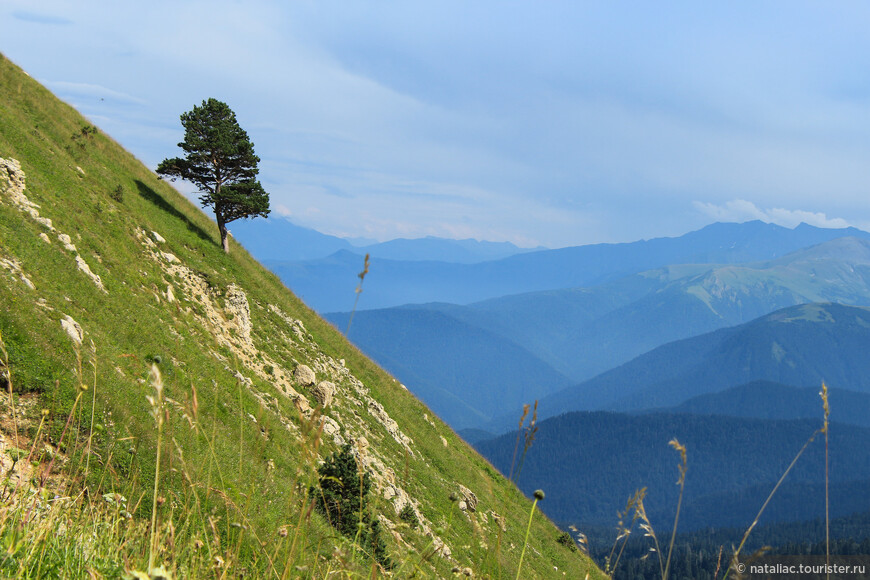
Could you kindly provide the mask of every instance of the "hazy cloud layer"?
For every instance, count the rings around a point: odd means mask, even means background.
[[[484,238],[553,246],[679,234],[717,219],[764,219],[787,225],[799,219],[817,225],[870,224],[870,118],[869,5],[847,1],[834,10],[824,5],[766,2],[747,5],[676,2],[664,7],[648,3],[378,2],[155,1],[148,4],[49,0],[7,0],[0,8],[0,50],[154,167],[164,157],[178,155],[179,115],[209,96],[228,102],[262,156],[261,176],[280,212],[300,224],[331,233],[378,238],[431,235]]]

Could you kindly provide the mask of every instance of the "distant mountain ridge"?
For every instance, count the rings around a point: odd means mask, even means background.
[[[771,489],[804,443],[822,424],[821,419],[779,420],[663,413],[636,415],[606,412],[573,412],[541,421],[518,478],[519,485],[527,494],[538,488],[547,490],[546,502],[541,502],[541,509],[556,521],[577,525],[582,531],[585,525],[615,525],[617,511],[623,510],[629,497],[639,488],[648,488],[644,505],[657,531],[672,525],[679,491],[677,481],[679,456],[667,443],[674,438],[687,447],[688,469],[679,529],[685,532],[704,528],[749,526]],[[870,454],[866,445],[870,429],[833,423],[830,432],[831,463],[830,467],[831,517],[840,517],[870,509],[866,488],[870,481]],[[816,436],[766,510],[761,523],[800,521],[824,516],[824,439]],[[515,445],[515,431],[490,440],[474,444],[503,474],[511,472]]]
[[[455,428],[469,427],[483,424],[500,415],[506,407],[520,409],[524,403],[550,394],[568,386],[573,382],[515,343],[489,331],[472,326],[438,311],[410,306],[381,312],[363,311],[355,314],[348,336],[351,340],[362,334],[368,339],[360,344],[361,349],[398,377],[436,413]],[[346,329],[349,315],[333,315],[328,319],[340,329]]]
[[[803,224],[793,229],[757,221],[738,224],[717,223],[679,237],[664,238],[617,244],[598,244],[529,252],[475,264],[462,264],[431,261],[406,261],[381,258],[373,251],[371,268],[358,309],[375,309],[414,303],[442,302],[465,304],[521,293],[599,285],[631,274],[675,264],[730,264],[770,260],[802,248],[840,237],[851,236],[870,239],[870,234],[853,228],[823,229]],[[348,311],[363,260],[348,250],[326,257],[307,261],[263,260],[294,291],[320,312]]]
[[[532,249],[519,247],[509,242],[494,242],[471,239],[456,240],[430,236],[412,239],[399,238],[384,242],[361,245],[355,244],[344,238],[326,234],[294,224],[288,219],[280,216],[237,221],[233,223],[232,234],[241,243],[260,261],[292,261],[325,258],[339,251],[345,250],[361,256],[369,253],[381,259],[412,261],[439,261],[451,263],[475,263],[507,257],[515,254],[546,249],[542,247]]]
[[[820,385],[824,380],[829,386],[870,394],[870,359],[865,355],[870,349],[870,308],[827,303],[801,305],[783,309],[745,324],[666,344],[614,369],[581,384],[544,398],[539,405],[541,416],[550,416],[570,410],[592,409],[631,410],[675,406],[697,396],[721,391],[756,380],[766,380],[792,386]]]
[[[765,380],[756,380],[714,393],[699,395],[670,408],[659,410],[663,412],[703,415],[721,415],[739,417],[767,419],[802,419],[807,418],[818,419],[821,415],[820,386],[804,387],[796,387]],[[831,420],[841,423],[866,427],[870,427],[870,394],[843,389],[830,388],[828,397],[831,403]]]
[[[750,321],[783,307],[828,300],[856,305],[870,305],[870,241],[845,236],[771,260],[746,264],[719,265],[693,264],[668,266],[632,275],[595,287],[560,290],[503,297],[465,306],[439,303],[357,312],[350,339],[385,365],[425,399],[432,386],[454,392],[487,388],[487,383],[473,378],[487,375],[486,369],[500,367],[494,358],[455,357],[452,365],[431,366],[428,362],[445,358],[442,343],[426,338],[437,332],[429,321],[438,320],[438,328],[451,327],[451,345],[464,344],[466,349],[501,351],[509,343],[537,361],[512,378],[535,387],[534,392],[553,392],[553,371],[578,383],[625,363],[661,345]],[[505,417],[498,428],[511,427],[520,407],[513,403],[504,409]],[[348,314],[326,314],[327,318],[344,329]],[[455,422],[456,428],[485,426]]]

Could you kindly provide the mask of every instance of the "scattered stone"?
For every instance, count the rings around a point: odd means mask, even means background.
[[[167,241],[160,234],[154,231],[151,232],[152,237],[156,242],[160,243],[164,243]]]
[[[320,381],[311,391],[312,396],[316,399],[321,406],[325,408],[331,404],[333,396],[336,390],[336,387],[334,383],[327,381]]]
[[[165,294],[166,301],[171,303],[176,301],[172,285],[167,285],[167,288]]]
[[[448,447],[448,442],[445,437],[441,436],[440,437],[442,444],[445,448]]]
[[[478,504],[478,500],[475,494],[469,489],[463,485],[459,485],[459,494],[461,498],[466,504],[469,512],[475,512]]]
[[[167,252],[161,252],[161,255],[167,262],[172,263],[180,262],[180,261],[174,254]]]
[[[51,244],[51,240],[50,239],[46,233],[43,232],[39,234],[39,237],[45,242],[49,244]]]
[[[369,399],[368,404],[368,409],[371,414],[387,431],[397,442],[405,447],[413,457],[413,452],[410,447],[412,440],[400,430],[397,422],[391,418],[382,405],[373,399]]]
[[[77,252],[76,246],[73,244],[70,236],[61,232],[57,237],[66,250],[73,252]]]
[[[301,364],[294,369],[294,378],[299,385],[306,386],[313,385],[317,379],[314,372],[308,365]]]
[[[73,341],[80,345],[83,343],[83,331],[81,327],[73,318],[66,314],[60,322],[62,327],[67,333]]]
[[[327,416],[322,416],[323,427],[323,431],[328,435],[334,435],[340,432],[340,427],[336,421],[331,418]]]
[[[296,396],[291,397],[294,404],[297,408],[303,415],[308,416],[311,410],[310,404],[307,398],[297,393]]]
[[[253,380],[243,375],[238,371],[234,371],[234,376],[240,383],[249,387],[253,385]]]
[[[491,509],[489,513],[493,519],[498,525],[503,532],[506,531],[506,525],[505,518],[501,516]]]
[[[76,263],[78,268],[89,277],[100,290],[107,292],[105,288],[99,275],[93,273],[88,265],[85,261],[80,255],[76,255]]]
[[[14,276],[18,277],[22,283],[32,290],[35,290],[35,286],[24,273],[18,261],[13,259],[0,258],[0,268],[7,270]]]

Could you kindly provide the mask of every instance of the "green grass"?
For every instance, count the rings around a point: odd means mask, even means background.
[[[559,531],[536,510],[527,546],[522,542],[532,503],[390,376],[350,345],[336,329],[318,317],[233,241],[228,257],[220,248],[214,222],[100,131],[82,131],[92,125],[5,59],[0,59],[0,158],[19,160],[27,177],[25,193],[57,230],[54,234],[15,207],[0,193],[0,259],[16,259],[35,290],[0,268],[0,333],[6,346],[15,398],[26,401],[16,448],[34,451],[29,469],[48,478],[8,487],[0,507],[2,573],[33,577],[97,577],[147,571],[149,562],[176,577],[261,577],[266,578],[379,577],[382,573],[315,511],[305,491],[316,482],[318,461],[339,449],[335,436],[324,432],[317,412],[305,417],[281,390],[275,377],[304,363],[339,387],[333,404],[322,412],[340,426],[343,440],[368,440],[367,456],[375,481],[369,507],[383,518],[387,551],[396,565],[394,577],[448,577],[469,567],[477,577],[515,578],[521,556],[523,578],[602,577],[592,561],[556,541]],[[157,244],[203,281],[224,331],[205,321],[204,300],[188,293],[136,234],[156,231],[167,241]],[[228,345],[239,335],[224,300],[232,284],[242,287],[250,307],[252,348],[241,355]],[[147,397],[155,394],[149,368],[154,362],[162,375],[164,400],[161,438]],[[76,267],[75,257],[56,240],[59,232],[69,235],[79,254],[105,285],[105,293]],[[378,420],[367,398],[381,405],[411,442],[406,449]],[[462,484],[478,496],[477,512],[462,511],[448,498]],[[84,344],[76,346],[59,323],[68,314],[84,329]],[[420,524],[413,527],[399,515],[405,493],[420,512]],[[303,340],[272,307],[303,323]],[[13,438],[8,400],[1,425],[5,439]],[[440,555],[429,529],[450,548],[451,556]],[[313,403],[308,387],[293,385]],[[504,533],[491,512],[505,517]],[[119,494],[125,502],[106,500],[107,494]],[[166,301],[168,284],[178,300]]]

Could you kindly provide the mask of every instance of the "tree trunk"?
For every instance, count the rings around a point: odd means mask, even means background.
[[[224,221],[221,217],[216,215],[221,241],[221,245],[225,253],[229,254],[228,230]]]

